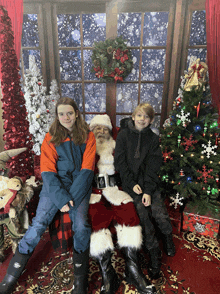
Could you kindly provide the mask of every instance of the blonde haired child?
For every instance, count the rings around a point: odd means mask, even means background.
[[[162,154],[159,141],[159,136],[152,131],[151,126],[155,113],[153,107],[147,103],[141,103],[136,108],[127,123],[125,128],[121,129],[117,137],[114,160],[115,168],[120,174],[123,190],[129,194],[133,198],[135,206],[139,216],[143,232],[144,244],[149,253],[150,259],[150,264],[148,269],[150,277],[155,279],[159,277],[160,269],[160,258],[161,254],[155,229],[152,218],[156,223],[163,235],[165,252],[170,256],[175,256],[175,247],[172,238],[172,226],[163,200],[159,188],[159,179],[158,175],[162,162]]]

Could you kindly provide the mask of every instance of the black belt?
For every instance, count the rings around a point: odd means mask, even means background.
[[[121,180],[119,175],[118,173],[116,174],[111,175],[103,174],[99,174],[95,175],[95,179],[94,184],[93,186],[98,188],[99,189],[103,189],[107,187],[121,186]]]
[[[9,218],[9,214],[7,213],[5,214],[0,214],[0,220],[5,220],[3,219]]]

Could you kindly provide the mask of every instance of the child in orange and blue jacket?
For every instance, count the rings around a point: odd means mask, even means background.
[[[94,135],[83,120],[76,104],[72,98],[62,98],[58,100],[56,107],[56,117],[49,131],[46,135],[41,147],[41,173],[43,181],[43,185],[35,217],[24,236],[21,240],[15,253],[10,262],[6,275],[0,285],[0,294],[7,294],[12,293],[14,287],[45,230],[49,226],[58,210],[62,212],[68,212],[72,222],[73,238],[74,284],[72,294],[87,294],[87,275],[89,264],[89,248],[91,229],[88,220],[88,215],[89,201],[92,189],[92,183],[94,172],[96,145],[96,141]]]

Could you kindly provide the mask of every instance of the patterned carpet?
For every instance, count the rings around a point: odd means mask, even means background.
[[[157,289],[158,294],[170,293],[177,294],[183,293],[188,294],[215,294],[220,293],[220,242],[214,239],[189,232],[185,232],[178,235],[174,235],[174,240],[177,251],[175,257],[167,257],[164,253],[162,257],[162,276],[160,279],[153,281]],[[29,261],[25,271],[19,280],[16,288],[14,294],[23,293],[34,294],[41,293],[45,294],[66,293],[71,293],[74,277],[72,266],[72,253],[53,252],[48,231],[43,236],[30,260]],[[116,294],[138,294],[137,290],[132,286],[123,281],[124,265],[124,259],[120,252],[116,250],[113,256],[112,261],[117,273],[122,281],[120,287]],[[90,259],[89,284],[89,294],[100,294],[101,278],[98,265],[95,260]],[[5,249],[6,259],[0,266],[0,282],[2,279],[12,255],[10,237],[6,236]],[[147,276],[147,268],[148,256],[143,252],[141,252],[142,258],[142,267],[143,271]]]

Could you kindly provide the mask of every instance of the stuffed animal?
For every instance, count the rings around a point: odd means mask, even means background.
[[[4,258],[4,226],[6,226],[8,231],[11,236],[12,240],[12,249],[14,254],[18,243],[23,236],[28,227],[29,223],[28,213],[26,208],[26,204],[30,201],[34,194],[33,188],[25,183],[23,183],[22,179],[18,177],[14,177],[10,179],[5,177],[4,176],[4,181],[7,182],[7,188],[0,191],[0,262],[3,262]]]
[[[7,161],[11,158],[18,155],[23,152],[27,150],[27,147],[22,147],[24,148],[13,149],[4,151],[0,153],[0,175],[6,175],[6,170],[7,172],[6,165]]]

